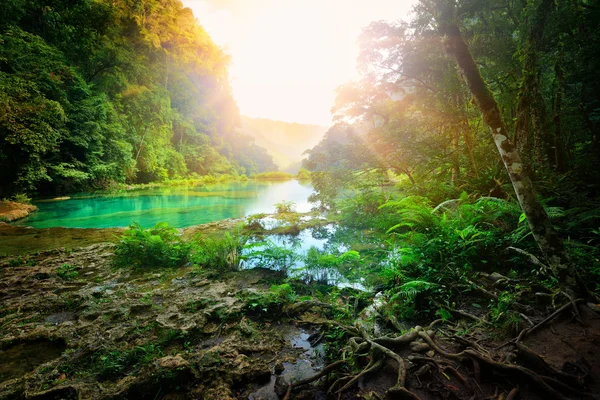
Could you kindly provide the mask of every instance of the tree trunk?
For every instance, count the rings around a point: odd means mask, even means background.
[[[452,22],[452,8],[442,5],[442,0],[437,3],[442,6],[439,24],[444,40],[446,51],[455,58],[470,91],[483,117],[484,122],[489,126],[494,140],[508,173],[520,205],[526,217],[533,235],[555,277],[557,277],[566,290],[576,290],[577,284],[577,273],[569,258],[562,240],[554,229],[547,215],[538,198],[532,183],[525,169],[515,146],[510,140],[506,125],[502,119],[498,105],[480,74],[479,70],[464,40],[456,23]]]
[[[518,149],[525,158],[526,169],[531,173],[541,166],[547,167],[547,160],[552,159],[549,155],[551,141],[547,134],[547,129],[545,105],[540,89],[538,51],[537,44],[542,42],[545,25],[552,8],[554,0],[543,0],[532,16],[526,19],[525,25],[529,27],[525,41],[520,50],[523,61],[523,75],[521,80],[516,112],[517,116],[514,141]]]
[[[553,145],[554,155],[554,164],[556,169],[559,173],[563,173],[565,170],[565,162],[564,151],[562,143],[562,129],[561,125],[562,105],[562,101],[565,83],[564,58],[564,49],[562,43],[560,46],[558,58],[555,67],[555,71],[557,86],[554,104],[553,120],[554,124],[554,141]]]
[[[460,178],[460,171],[459,148],[459,138],[460,134],[457,127],[453,127],[452,134],[452,157],[451,155],[452,165],[451,182],[453,185],[457,185]]]

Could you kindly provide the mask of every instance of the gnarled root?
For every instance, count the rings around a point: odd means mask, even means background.
[[[394,386],[386,391],[385,397],[389,399],[419,399],[418,395],[410,391],[407,383],[409,371],[415,379],[410,381],[410,385],[421,381],[422,376],[429,375],[438,380],[445,389],[459,396],[461,391],[472,398],[476,398],[476,388],[482,397],[484,394],[478,384],[485,372],[485,377],[495,376],[508,385],[521,382],[544,398],[563,400],[570,398],[599,399],[594,395],[583,392],[583,382],[576,377],[551,367],[538,355],[516,340],[510,342],[524,366],[512,364],[514,357],[506,361],[497,350],[482,347],[478,342],[446,333],[438,339],[430,328],[440,321],[435,321],[428,328],[416,327],[407,333],[396,337],[373,337],[360,327],[345,327],[340,324],[324,324],[341,328],[350,336],[344,357],[351,356],[362,361],[363,368],[358,371],[338,378],[329,388],[328,393],[340,396],[351,389],[362,379],[366,379],[384,366],[388,360],[393,361],[393,365],[397,366],[397,377]],[[289,392],[301,385],[312,382],[326,375],[334,369],[339,368],[347,362],[343,360],[332,364],[320,373],[309,379],[290,385]],[[406,355],[409,348],[413,350],[415,341],[423,342],[439,356],[427,357],[413,353],[404,358],[401,354]],[[569,307],[582,301],[575,300],[520,336],[521,338],[539,329],[550,320]],[[457,352],[449,351],[439,344],[440,340],[451,340],[463,350]],[[508,386],[508,398],[517,398],[520,387]],[[463,362],[470,372],[466,375],[460,366]],[[455,384],[449,385],[450,375]],[[434,391],[431,382],[427,387]],[[284,399],[289,399],[289,394]]]

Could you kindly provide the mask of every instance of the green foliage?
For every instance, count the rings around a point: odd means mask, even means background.
[[[351,279],[359,277],[361,272],[360,268],[362,259],[359,252],[353,250],[349,250],[344,252],[334,251],[321,251],[314,247],[311,247],[304,258],[304,266],[298,269],[297,272],[305,276],[305,280],[313,279],[318,282],[329,283],[331,277],[342,276]]]
[[[283,246],[279,246],[270,240],[266,240],[252,243],[246,246],[247,250],[245,256],[249,263],[255,266],[260,267],[268,268],[285,272],[300,258],[294,248],[287,248]]]
[[[293,289],[289,283],[285,283],[280,285],[273,285],[270,289],[270,293],[271,293],[282,301],[289,303],[295,301],[298,297]]]
[[[296,179],[301,180],[310,180],[311,178],[311,172],[308,170],[304,168],[300,168],[297,174],[296,175]]]
[[[283,201],[276,203],[274,206],[278,214],[291,213],[295,211],[295,202],[291,201]]]
[[[12,201],[23,204],[31,204],[31,200],[33,200],[25,194],[23,193],[18,193],[12,197]]]
[[[375,190],[365,190],[359,192],[354,196],[339,202],[339,208],[342,212],[341,217],[341,222],[346,226],[357,228],[374,228],[383,231],[385,231],[394,225],[395,220],[393,214],[382,208],[380,206],[390,200],[383,192]]]
[[[285,305],[295,301],[298,297],[290,284],[284,282],[284,284],[272,286],[268,292],[245,291],[238,294],[238,297],[245,302],[244,310],[248,313],[264,316],[275,316],[279,314]]]
[[[16,0],[9,2],[0,20],[0,180],[4,183],[0,189],[0,197],[24,191],[61,192],[108,187],[115,182],[145,182],[181,178],[192,172],[200,175],[258,173],[276,168],[270,155],[238,131],[239,113],[227,83],[227,57],[197,23],[194,16],[180,2],[152,0],[143,7],[132,7],[124,1],[56,2],[50,6],[37,2]]]
[[[7,264],[10,267],[16,267],[24,265],[26,262],[24,258],[20,257],[16,257],[10,259]]]
[[[56,272],[57,274],[62,280],[69,281],[76,279],[79,275],[79,273],[76,266],[66,263],[63,264],[57,268]]]
[[[91,364],[89,368],[91,372],[97,375],[99,379],[113,379],[120,376],[132,368],[139,368],[149,364],[156,359],[164,355],[162,350],[157,344],[146,344],[142,346],[137,346],[124,350],[118,349],[95,353],[92,357]]]
[[[192,241],[194,250],[193,253],[192,262],[197,265],[223,272],[230,271],[236,271],[240,269],[243,260],[242,251],[248,239],[248,237],[236,232],[232,233],[226,232],[223,237],[217,238],[209,237],[207,238],[197,237]]]
[[[290,180],[294,178],[294,175],[290,173],[281,171],[266,171],[268,172],[263,172],[252,175],[251,178],[257,180]]]
[[[190,257],[191,249],[190,244],[184,242],[178,234],[175,228],[169,227],[167,223],[158,223],[153,227],[148,229],[144,229],[138,224],[134,222],[124,233],[121,239],[115,249],[113,263],[116,267],[123,268],[166,268],[182,266],[187,263]]]

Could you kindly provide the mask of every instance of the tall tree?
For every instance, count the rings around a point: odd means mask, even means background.
[[[540,201],[515,145],[509,138],[509,133],[503,120],[497,103],[484,81],[455,20],[455,8],[453,3],[445,0],[436,0],[437,6],[436,15],[443,43],[447,52],[455,58],[466,83],[485,122],[489,127],[494,141],[510,178],[518,200],[525,215],[535,240],[543,253],[552,272],[560,281],[568,291],[574,291],[580,284],[577,279],[578,274],[565,248],[562,240],[558,235]]]

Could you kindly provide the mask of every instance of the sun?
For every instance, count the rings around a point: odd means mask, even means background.
[[[218,44],[223,45],[232,58],[230,74],[234,96],[243,115],[287,121],[328,125],[332,122],[330,112],[336,87],[356,77],[357,38],[362,28],[374,20],[403,18],[407,16],[413,1],[374,0],[370,1],[338,0],[317,1],[313,0],[259,0],[255,2],[236,2],[220,0],[185,0],[183,4],[193,9],[198,20]]]

